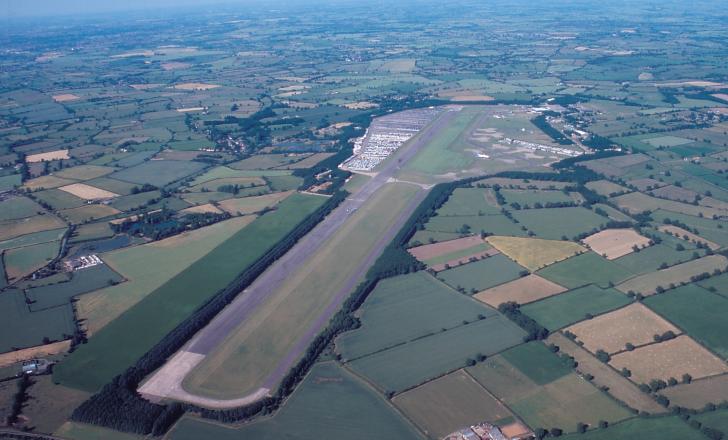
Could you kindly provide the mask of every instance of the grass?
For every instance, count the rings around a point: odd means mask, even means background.
[[[363,206],[313,254],[299,270],[289,274],[285,282],[256,309],[255,319],[246,320],[231,333],[227,340],[206,357],[186,379],[184,384],[190,391],[217,398],[236,398],[258,388],[280,361],[296,344],[304,331],[309,328],[334,299],[342,288],[348,291],[354,287],[349,281],[350,276],[359,276],[359,265],[368,258],[377,243],[371,237],[380,237],[388,231],[399,217],[401,211],[411,200],[418,188],[404,184],[386,185]],[[324,197],[311,196],[323,201]]]
[[[467,257],[492,249],[492,247],[485,243],[481,243],[458,251],[452,252],[429,259],[422,261],[429,266],[434,266],[440,264],[444,264],[450,261],[464,259]]]
[[[348,364],[355,370],[376,384],[384,391],[401,391],[423,383],[428,380],[458,368],[465,366],[468,359],[476,359],[479,354],[492,355],[521,342],[524,335],[524,331],[502,316],[498,315],[442,332],[359,359]]]
[[[668,288],[671,284],[678,285],[684,282],[689,282],[692,277],[706,272],[711,273],[716,269],[725,270],[728,264],[728,259],[721,255],[711,255],[657,271],[638,276],[618,285],[617,289],[623,292],[633,291],[648,295],[653,294],[657,291],[659,287]]]
[[[456,188],[445,203],[439,208],[437,212],[439,216],[474,216],[480,213],[487,214],[500,214],[500,208],[490,203],[486,200],[486,192],[492,190],[479,188]]]
[[[440,130],[432,140],[405,166],[405,170],[413,171],[430,176],[445,173],[452,170],[459,170],[465,168],[472,160],[460,152],[450,148],[461,136],[478,114],[474,111],[465,109],[457,113],[452,121],[450,121],[446,128]]]
[[[0,221],[12,220],[36,215],[39,212],[45,211],[42,207],[32,200],[25,197],[13,197],[0,201]]]
[[[442,438],[455,431],[485,421],[493,422],[513,417],[512,413],[490,394],[468,374],[462,370],[454,372],[394,397],[393,402],[409,419],[414,421],[428,436],[435,438]]]
[[[561,285],[569,288],[573,288],[593,283],[601,287],[608,287],[610,282],[616,284],[632,276],[632,272],[628,269],[612,261],[606,259],[593,252],[587,252],[555,264],[539,271],[538,274],[547,279]]]
[[[314,211],[324,201],[319,197],[295,195],[275,211],[261,217],[201,258],[138,302],[118,318],[104,327],[86,343],[55,368],[54,378],[61,383],[88,391],[95,391],[134,362],[164,336],[219,290],[225,287],[243,270],[254,262],[310,212]],[[215,266],[214,272],[208,269]],[[126,349],[118,350],[122,345]]]
[[[570,371],[566,371],[563,362],[554,354],[545,349],[541,343],[536,344],[541,344],[541,348],[519,346],[467,369],[480,384],[490,391],[519,416],[533,429],[558,427],[567,432],[575,432],[577,423],[581,422],[595,424],[602,419],[612,422],[628,418],[632,414],[588,382]],[[544,363],[541,367],[532,365],[529,360]],[[507,360],[506,355],[514,360],[514,364]],[[543,382],[538,385],[531,377]]]
[[[71,335],[74,331],[73,311],[70,304],[63,306],[31,313],[26,304],[24,295],[16,291],[11,291],[0,294],[0,352],[4,352],[19,348],[25,348],[40,345],[46,337],[52,340],[59,340],[64,339],[64,335]]]
[[[24,417],[28,417],[27,425],[35,427],[34,432],[43,433],[53,433],[65,423],[74,409],[90,396],[85,392],[53,384],[51,376],[46,375],[34,377],[32,386],[28,390],[29,397],[22,411]]]
[[[54,176],[65,179],[82,180],[87,180],[97,178],[112,173],[115,169],[111,167],[98,166],[92,165],[80,165],[74,167],[68,168],[55,172]]]
[[[362,306],[361,327],[339,337],[337,341],[337,350],[347,359],[353,359],[398,344],[439,331],[443,328],[450,328],[461,325],[463,320],[475,321],[479,314],[490,317],[495,313],[488,308],[463,295],[458,294],[426,273],[418,272],[414,274],[385,279],[381,281]]]
[[[670,417],[642,418],[636,418],[624,421],[610,426],[606,429],[597,429],[591,430],[584,434],[573,434],[561,437],[565,440],[611,440],[615,439],[626,440],[665,440],[669,439],[692,440],[704,440],[705,438],[699,431],[692,428],[676,416]]]
[[[19,279],[30,274],[39,269],[45,266],[58,256],[60,245],[60,241],[53,241],[7,250],[3,256],[5,269],[8,279]]]
[[[32,311],[40,310],[63,305],[68,303],[74,297],[107,286],[113,282],[117,283],[123,280],[121,276],[108,267],[108,265],[102,264],[72,272],[72,278],[67,282],[60,283],[39,287],[29,289],[25,294],[32,302],[29,306]]]
[[[53,434],[74,440],[142,440],[144,437],[126,433],[93,425],[82,424],[75,422],[66,422]]]
[[[728,311],[728,299],[710,292],[694,284],[690,284],[667,292],[663,294],[651,296],[645,300],[645,304],[685,331],[689,335],[724,358],[728,358],[728,341],[725,336],[728,332],[728,322],[724,319]]]
[[[572,372],[571,367],[564,360],[554,355],[542,342],[534,341],[510,349],[502,353],[501,356],[535,383],[539,385],[543,385],[551,382]]]
[[[260,440],[285,438],[293,440],[339,438],[368,440],[373,438],[408,439],[420,439],[418,433],[385,402],[379,395],[357,378],[332,362],[316,364],[302,383],[279,411],[273,416],[238,428],[207,422],[190,417],[185,417],[174,427],[169,436],[171,440],[189,440],[205,438],[213,438],[219,440],[231,440],[255,438]]]
[[[721,410],[711,411],[691,417],[700,422],[705,426],[718,430],[722,431],[724,433],[728,432],[728,410],[725,409]]]
[[[111,267],[126,278],[125,282],[82,295],[77,303],[78,316],[84,320],[84,325],[89,333],[94,333],[186,268],[221,244],[254,220],[254,215],[230,220],[188,232],[166,239],[146,244],[121,249],[102,254],[101,258]],[[160,261],[166,264],[155,264]]]
[[[142,184],[147,183],[159,187],[161,187],[199,171],[205,168],[205,164],[199,162],[185,161],[160,160],[158,161],[149,161],[117,172],[110,176],[115,179],[138,184]]]
[[[517,224],[502,214],[497,215],[469,216],[438,216],[430,218],[425,227],[427,231],[456,233],[469,232],[473,232],[477,233],[481,231],[496,235],[513,236],[525,236],[526,232]]]
[[[460,287],[469,292],[480,291],[518,278],[523,270],[523,268],[503,255],[498,255],[443,271],[438,273],[438,278],[456,289]]]
[[[272,207],[279,203],[291,194],[291,192],[282,192],[259,196],[227,199],[219,203],[220,208],[234,215],[239,214],[249,214],[259,212],[268,207]]]
[[[0,222],[0,241],[4,241],[25,235],[43,231],[53,230],[65,227],[67,225],[56,217],[50,214],[46,214],[41,216],[35,216],[23,219],[11,220]]]
[[[57,189],[49,189],[33,193],[33,196],[41,201],[47,203],[52,208],[56,210],[74,208],[85,205],[86,201],[76,196],[64,191]]]
[[[588,209],[580,207],[566,207],[564,208],[554,208],[519,210],[513,211],[513,216],[524,226],[536,234],[539,238],[559,240],[563,237],[567,237],[571,238],[593,230],[606,222],[605,218]]]
[[[602,289],[594,285],[589,285],[522,306],[521,310],[540,324],[550,330],[554,331],[587,318],[589,315],[595,316],[631,303],[631,299],[625,295],[613,289]]]
[[[91,204],[60,211],[59,214],[65,218],[71,223],[76,225],[90,221],[107,217],[120,213],[121,211],[107,205]]]
[[[518,237],[500,236],[492,236],[485,239],[492,245],[500,251],[521,265],[532,271],[538,270],[543,267],[568,258],[586,250],[585,248],[576,243],[566,241],[548,240]]]
[[[570,195],[560,191],[528,190],[520,190],[502,189],[501,193],[505,199],[506,204],[516,203],[522,206],[528,206],[532,207],[537,203],[544,205],[548,203],[568,203],[576,201]]]

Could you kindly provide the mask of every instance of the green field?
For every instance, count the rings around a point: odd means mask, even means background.
[[[606,219],[590,210],[580,207],[567,207],[563,208],[531,209],[527,210],[513,211],[513,215],[520,223],[531,231],[535,233],[537,237],[542,238],[558,240],[565,236],[571,238],[590,231],[605,223]]]
[[[551,382],[572,372],[570,365],[552,353],[542,342],[534,341],[517,346],[501,353],[502,358],[520,371],[536,384],[543,385]]]
[[[530,303],[521,307],[521,311],[526,314],[551,331],[554,331],[584,319],[588,319],[588,315],[595,316],[628,304],[632,301],[629,297],[613,289],[603,289],[595,285],[588,285],[567,292]]]
[[[445,203],[437,210],[438,216],[475,216],[481,214],[491,215],[500,213],[500,207],[487,201],[486,197],[486,193],[493,190],[478,188],[456,188]]]
[[[471,426],[486,420],[490,422],[513,421],[513,414],[485,390],[468,374],[461,369],[452,373],[396,396],[392,401],[409,419],[414,421],[430,438],[440,439],[453,432],[467,426]]]
[[[606,429],[593,429],[584,434],[571,434],[560,438],[567,440],[613,440],[617,439],[622,440],[704,440],[707,438],[701,434],[699,430],[694,429],[677,417],[673,417],[636,418],[613,424]]]
[[[263,255],[269,248],[283,237],[300,221],[324,202],[323,198],[296,194],[280,205],[278,210],[268,213],[239,232],[143,299],[117,319],[106,326],[90,339],[89,343],[82,346],[60,364],[54,371],[54,378],[63,384],[94,392],[134,362],[164,336],[219,290],[223,288],[243,270]],[[208,267],[216,267],[213,272]],[[122,345],[125,350],[117,350]],[[247,250],[244,254],[239,249]]]
[[[32,301],[29,305],[30,311],[36,311],[68,304],[72,298],[81,294],[102,288],[121,281],[122,277],[104,264],[94,266],[72,272],[72,278],[67,282],[59,283],[30,289],[26,292],[26,296]]]
[[[430,141],[425,148],[418,153],[405,167],[405,171],[417,172],[425,176],[431,176],[465,168],[473,161],[469,157],[454,148],[458,140],[477,115],[476,108],[468,108],[457,113],[452,121],[448,123],[446,128],[438,132],[435,138]]]
[[[476,359],[478,354],[491,355],[522,342],[525,332],[501,315],[496,315],[491,317],[426,337],[358,359],[348,364],[353,369],[375,383],[384,391],[402,391],[445,373],[466,365],[467,359]]]
[[[646,305],[682,329],[690,336],[697,340],[724,358],[728,358],[728,340],[725,336],[728,332],[728,321],[724,318],[728,312],[728,299],[710,292],[703,288],[693,284],[689,284],[659,295],[653,295],[644,301]]]
[[[82,295],[76,304],[79,317],[84,320],[84,326],[89,333],[94,333],[145,297],[238,232],[254,220],[254,215],[232,219],[166,239],[142,245],[133,246],[101,254],[103,260],[126,278],[125,282]],[[157,264],[160,260],[165,264]]]
[[[74,331],[73,311],[70,304],[50,309],[34,312],[30,312],[25,300],[25,296],[21,293],[16,291],[0,293],[0,352],[4,352],[19,348],[25,348],[42,344],[44,338],[48,337],[51,341],[64,339],[64,335],[71,335]]]
[[[542,345],[538,349],[535,345],[528,347],[518,346],[473,367],[466,368],[468,372],[482,385],[500,399],[533,429],[558,427],[567,432],[574,432],[579,422],[595,424],[600,420],[606,420],[612,422],[627,418],[632,414],[594,386],[566,368],[563,362],[540,343],[531,343]],[[512,364],[506,357],[514,359]],[[533,363],[542,363],[539,367]]]
[[[478,315],[492,316],[495,312],[472,299],[453,291],[424,272],[390,278],[381,281],[362,306],[361,318],[362,324],[360,328],[342,335],[337,339],[337,349],[345,359],[353,359],[401,343],[439,331],[443,328],[450,328],[461,325],[463,320],[473,321],[478,319]]]
[[[702,423],[704,426],[721,431],[724,433],[728,433],[728,410],[724,409],[721,410],[711,411],[691,417],[694,419]]]
[[[14,278],[17,280],[32,273],[37,270],[45,266],[58,256],[60,245],[60,241],[50,241],[52,242],[41,243],[7,250],[3,255],[5,270],[8,279]]]
[[[714,270],[718,269],[722,271],[728,267],[728,260],[723,255],[711,255],[683,263],[661,270],[644,274],[617,285],[617,289],[625,293],[631,291],[637,292],[647,295],[654,294],[661,287],[666,289],[673,285],[690,282],[691,277],[706,273],[712,274]]]
[[[522,207],[529,206],[533,208],[536,203],[544,205],[548,203],[567,203],[576,202],[575,198],[561,191],[531,190],[521,190],[501,189],[500,191],[506,202],[508,205],[515,203]]]
[[[526,232],[517,224],[503,214],[491,214],[493,215],[471,216],[436,216],[429,219],[425,226],[426,230],[436,232],[460,233],[467,232],[478,233],[482,231],[495,235],[525,236]]]
[[[31,199],[24,197],[13,197],[15,198],[10,198],[0,201],[0,221],[10,220],[33,216],[40,212],[46,211],[39,205]]]
[[[329,439],[339,438],[369,440],[374,439],[421,439],[421,435],[366,384],[336,364],[331,362],[316,364],[304,381],[274,416],[237,428],[212,423],[189,417],[183,418],[172,430],[169,438],[173,440],[196,440],[206,438],[213,438],[217,440],[257,439],[264,440],[276,440],[284,438],[294,440]]]
[[[573,288],[592,283],[604,288],[608,287],[610,282],[616,284],[634,275],[630,270],[612,261],[606,259],[593,252],[585,252],[587,253],[572,257],[566,260],[552,265],[539,271],[538,274],[549,280],[566,287]]]
[[[142,184],[147,183],[159,187],[161,187],[181,179],[205,168],[204,164],[199,162],[166,160],[158,160],[156,161],[150,161],[116,172],[110,176],[112,178],[138,184]]]
[[[680,251],[676,250],[675,246],[666,240],[662,243],[654,245],[629,254],[612,261],[637,274],[642,274],[658,270],[663,264],[670,266],[691,260],[695,251],[691,243],[684,242],[684,250]],[[702,250],[697,252],[702,254]]]
[[[494,256],[447,270],[438,273],[437,277],[455,289],[464,288],[466,292],[481,291],[518,278],[525,269],[502,254],[499,254]]]
[[[65,191],[57,189],[49,189],[33,193],[33,196],[39,200],[48,204],[51,208],[56,210],[73,208],[83,206],[86,202],[86,201]]]

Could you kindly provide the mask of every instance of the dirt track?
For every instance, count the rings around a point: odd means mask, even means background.
[[[194,364],[173,365],[179,356],[172,357],[165,366],[147,380],[139,390],[144,396],[153,400],[172,398],[208,407],[232,407],[261,397],[276,386],[340,307],[343,302],[426,195],[427,191],[423,189],[419,190],[388,231],[378,239],[376,245],[358,267],[332,301],[314,322],[307,329],[301,329],[303,335],[255,393],[229,401],[212,399],[191,394],[182,389],[181,382],[201,359],[216,349],[239,325],[253,314],[259,305],[280,286],[290,273],[297,271],[349,218],[398,172],[402,165],[414,157],[454,116],[456,112],[446,111],[412,140],[401,147],[392,158],[384,163],[378,173],[347,199],[282,257],[273,264],[205,327],[196,334],[180,352],[202,355]]]

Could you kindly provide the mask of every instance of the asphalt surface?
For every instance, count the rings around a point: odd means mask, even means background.
[[[385,161],[380,170],[354,193],[344,201],[282,257],[275,262],[246,289],[241,293],[206,326],[191,339],[182,350],[188,352],[207,356],[220,346],[232,332],[254,313],[261,304],[280,287],[289,274],[298,271],[309,258],[363,205],[386,183],[393,180],[398,171],[438,134],[455,115],[455,111],[446,111],[414,138],[399,148],[392,160]],[[313,340],[338,310],[343,302],[359,282],[427,194],[427,190],[420,189],[385,234],[378,238],[375,246],[347,280],[345,284],[319,316],[302,334],[296,345],[284,356],[259,389],[273,389],[302,355]],[[180,377],[173,386],[179,391],[184,377]],[[188,392],[182,400],[195,400]],[[177,393],[162,393],[171,396]],[[209,400],[200,395],[200,399]]]

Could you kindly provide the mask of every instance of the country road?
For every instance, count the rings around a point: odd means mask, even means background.
[[[437,135],[455,115],[455,111],[445,111],[417,135],[400,147],[393,157],[383,163],[375,175],[344,201],[282,257],[275,262],[206,326],[202,329],[171,359],[139,388],[139,392],[146,398],[157,401],[170,398],[212,408],[224,408],[238,406],[250,403],[268,394],[279,382],[302,355],[313,340],[338,310],[343,302],[356,286],[423,199],[427,193],[426,189],[420,188],[384,235],[376,238],[376,244],[356,268],[328,305],[308,328],[301,328],[301,337],[255,392],[237,399],[224,400],[195,395],[183,389],[182,381],[203,359],[221,345],[234,330],[253,315],[258,307],[281,286],[288,276],[301,268],[308,259],[322,247],[325,242],[339,230],[356,211],[374,196],[384,185],[393,180],[397,172]]]

